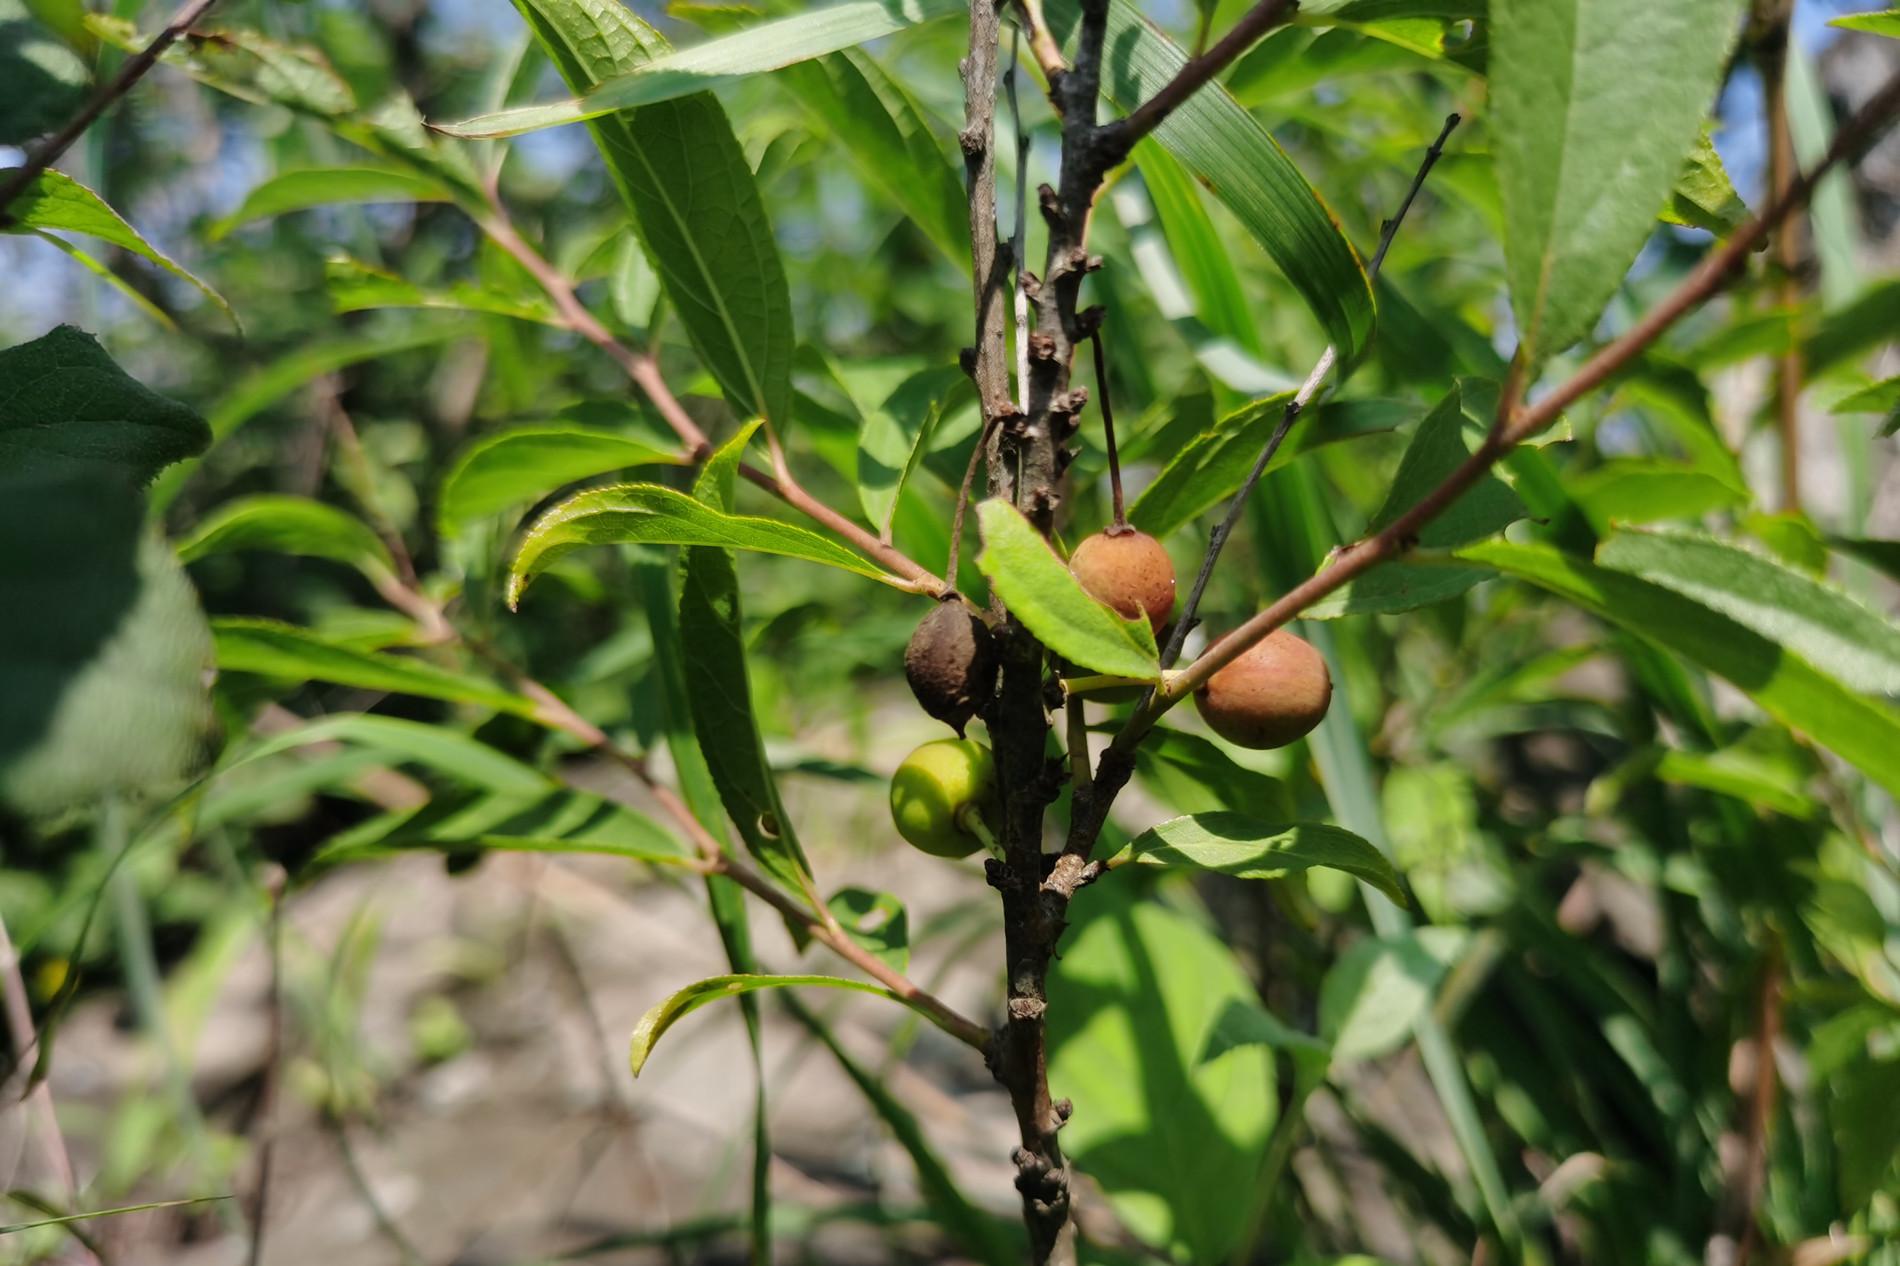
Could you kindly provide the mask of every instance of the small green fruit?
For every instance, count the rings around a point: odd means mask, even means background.
[[[970,739],[943,739],[922,744],[905,759],[892,778],[890,794],[891,817],[903,838],[922,851],[947,858],[963,858],[984,847],[991,838],[998,811],[994,763],[988,748]]]

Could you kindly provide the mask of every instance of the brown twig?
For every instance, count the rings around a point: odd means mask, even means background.
[[[7,224],[6,210],[16,198],[74,144],[93,123],[155,65],[163,53],[208,11],[217,0],[187,0],[143,49],[127,58],[111,81],[101,89],[71,121],[37,148],[22,166],[10,172],[0,186],[0,224]]]
[[[271,1119],[276,1100],[284,1033],[282,971],[283,904],[287,877],[282,867],[270,862],[262,885],[269,903],[265,927],[269,964],[266,1049],[256,1110],[259,1136],[257,1175],[249,1206],[250,1238],[246,1259],[249,1266],[260,1266],[265,1245],[270,1188],[273,1174],[276,1138]]]
[[[1212,674],[1309,607],[1372,568],[1411,549],[1421,528],[1450,506],[1513,448],[1550,426],[1572,403],[1599,387],[1652,344],[1679,319],[1711,298],[1743,265],[1756,244],[1810,197],[1818,179],[1834,166],[1857,155],[1900,110],[1900,76],[1893,77],[1840,130],[1826,156],[1763,211],[1705,257],[1676,288],[1626,332],[1596,352],[1571,377],[1527,407],[1519,407],[1522,370],[1515,367],[1501,398],[1498,419],[1484,441],[1442,482],[1385,529],[1339,551],[1329,565],[1281,597],[1164,684],[1132,717],[1111,746],[1129,752],[1162,713],[1204,683]]]
[[[1762,82],[1768,137],[1768,184],[1771,197],[1782,197],[1797,176],[1798,164],[1787,105],[1787,63],[1793,0],[1757,0],[1752,18],[1751,44]],[[1781,452],[1782,511],[1800,511],[1800,402],[1804,373],[1804,358],[1798,342],[1791,337],[1776,358],[1775,379],[1777,425]],[[1774,305],[1783,313],[1792,315],[1801,301],[1800,262],[1801,215],[1791,214],[1773,234]]]
[[[1103,417],[1103,430],[1111,491],[1113,524],[1118,530],[1127,526],[1123,490],[1112,408],[1107,366],[1099,324],[1090,330],[1096,386]]]

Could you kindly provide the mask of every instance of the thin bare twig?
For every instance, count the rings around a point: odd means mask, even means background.
[[[1594,354],[1570,378],[1527,407],[1519,408],[1521,367],[1515,368],[1501,397],[1499,417],[1484,442],[1440,484],[1385,529],[1338,552],[1326,567],[1261,611],[1178,674],[1174,674],[1133,714],[1110,748],[1130,752],[1163,711],[1191,693],[1225,665],[1309,607],[1372,568],[1411,549],[1420,529],[1452,504],[1518,444],[1547,428],[1572,404],[1601,385],[1652,344],[1679,319],[1711,298],[1744,264],[1754,246],[1811,196],[1816,182],[1834,166],[1857,155],[1900,110],[1900,76],[1894,76],[1842,127],[1825,157],[1761,213],[1713,251],[1667,296],[1627,331]]]
[[[1097,393],[1103,417],[1103,429],[1111,490],[1113,525],[1118,529],[1127,527],[1123,490],[1108,378],[1108,371],[1099,324],[1090,330]]]
[[[1251,494],[1293,426],[1319,392],[1337,359],[1337,349],[1329,344],[1307,378],[1285,406],[1280,421],[1233,498],[1222,521],[1214,527],[1196,577],[1160,660],[1163,669],[1173,667],[1181,652],[1216,563]],[[1376,282],[1388,250],[1425,181],[1442,154],[1446,140],[1461,120],[1457,113],[1452,113],[1427,151],[1396,213],[1382,224],[1381,237],[1367,269],[1369,282]]]
[[[269,964],[266,1049],[256,1112],[257,1129],[259,1134],[257,1178],[248,1209],[251,1235],[246,1258],[248,1266],[260,1266],[265,1245],[270,1191],[277,1139],[272,1125],[283,1047],[283,1018],[282,955],[283,907],[287,878],[283,867],[269,862],[263,885],[269,904],[265,926]]]
[[[70,148],[99,117],[153,67],[168,48],[206,14],[217,0],[187,0],[143,49],[127,58],[114,78],[97,93],[80,112],[57,133],[35,149],[22,166],[10,172],[0,186],[0,224],[8,223],[6,210],[16,198]]]

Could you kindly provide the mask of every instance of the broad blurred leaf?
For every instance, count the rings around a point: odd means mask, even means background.
[[[49,169],[40,173],[6,208],[6,221],[0,231],[15,233],[73,232],[95,238],[140,256],[196,288],[237,327],[237,317],[226,300],[210,286],[151,245],[95,193],[60,171]],[[1,180],[13,169],[0,169]]]
[[[466,449],[444,479],[438,503],[438,525],[443,537],[452,536],[471,522],[537,500],[565,484],[614,471],[654,464],[678,465],[683,459],[676,450],[658,448],[647,441],[600,430],[552,424],[512,428],[482,437]]]
[[[1277,779],[1240,765],[1218,745],[1204,736],[1157,726],[1140,746],[1141,774],[1160,783],[1163,802],[1173,809],[1192,812],[1205,811],[1200,803],[1182,803],[1184,790],[1206,804],[1206,809],[1231,809],[1269,820],[1290,817],[1294,807],[1288,789]]]
[[[213,224],[208,232],[215,241],[238,227],[257,220],[325,206],[385,203],[417,203],[453,201],[454,191],[434,178],[423,173],[378,167],[357,166],[306,168],[277,173],[253,188],[236,211]]]
[[[780,800],[753,708],[742,629],[741,595],[731,551],[700,544],[684,550],[678,616],[685,682],[697,745],[728,816],[749,852],[778,882],[816,906],[821,900],[813,886],[810,867]],[[754,423],[741,430],[708,460],[695,483],[694,496],[705,514],[728,517],[743,449],[760,424]]]
[[[900,974],[908,969],[910,947],[907,912],[903,903],[892,894],[856,887],[847,887],[836,892],[826,904],[850,938]]]
[[[1492,137],[1507,228],[1505,250],[1519,341],[1529,364],[1536,367],[1588,333],[1652,230],[1657,209],[1668,198],[1710,106],[1739,22],[1739,0],[1684,0],[1661,6],[1642,0],[1492,0],[1490,75]]]
[[[1265,354],[1256,318],[1250,310],[1229,254],[1201,200],[1197,185],[1180,162],[1151,137],[1137,144],[1132,158],[1140,172],[1176,264],[1195,299],[1198,314],[1212,330],[1231,339],[1256,358]]]
[[[1492,384],[1462,379],[1416,429],[1382,505],[1369,524],[1368,531],[1378,531],[1393,522],[1434,489],[1481,445],[1492,424],[1497,391]],[[1454,597],[1486,577],[1481,570],[1400,562],[1373,569],[1304,613],[1307,619],[1327,619],[1349,614],[1403,611]],[[1432,548],[1448,548],[1496,534],[1527,512],[1507,481],[1507,472],[1495,467],[1420,531],[1419,544]]]
[[[880,995],[901,1002],[900,998],[880,986],[846,978],[818,975],[776,975],[731,974],[707,978],[681,989],[647,1011],[635,1027],[630,1044],[630,1062],[633,1075],[638,1076],[660,1038],[682,1017],[712,1002],[763,989],[796,986],[814,986],[850,990]]]
[[[90,75],[86,62],[30,13],[21,0],[0,0],[0,83],[7,86],[0,94],[0,145],[16,146],[52,131],[66,122],[84,103],[89,91]]]
[[[1245,879],[1276,879],[1317,866],[1343,871],[1367,882],[1403,905],[1404,896],[1399,877],[1389,861],[1373,846],[1346,829],[1318,823],[1271,823],[1236,812],[1211,812],[1175,818],[1155,826],[1132,841],[1111,863],[1198,868]]]
[[[682,50],[667,50],[663,44],[633,64],[618,66],[586,83],[568,82],[581,94],[577,99],[526,106],[436,126],[447,134],[474,139],[504,137],[627,111],[715,88],[732,78],[782,69],[809,59],[835,53],[931,19],[963,10],[958,0],[852,0],[778,20],[762,22]]]
[[[991,499],[976,507],[984,543],[977,564],[1008,609],[1045,645],[1075,665],[1101,674],[1158,681],[1160,668],[1152,631],[1146,620],[1127,621],[1082,590],[1069,571],[1025,517],[1005,500]]]
[[[386,271],[347,257],[333,257],[325,263],[326,288],[334,311],[345,313],[386,308],[432,309],[492,314],[559,327],[563,323],[543,296],[510,294],[492,287],[473,283],[457,283],[444,288],[424,287]]]
[[[1227,415],[1167,457],[1167,463],[1134,500],[1129,512],[1131,521],[1143,531],[1162,539],[1229,498],[1238,490],[1282,418],[1290,392],[1252,401]],[[1271,472],[1324,445],[1393,431],[1416,415],[1415,407],[1400,402],[1371,399],[1327,402],[1300,417],[1265,470]]]
[[[1063,1130],[1063,1149],[1103,1188],[1124,1223],[1146,1242],[1167,1248],[1180,1260],[1223,1262],[1241,1239],[1260,1196],[1255,1177],[1278,1111],[1273,1053],[1262,1046],[1239,1046],[1212,1060],[1204,1059],[1213,1030],[1230,1004],[1255,1002],[1256,991],[1226,945],[1212,931],[1155,901],[1140,899],[1127,879],[1111,877],[1097,884],[1073,910],[1079,915],[1048,978],[1049,1078],[1052,1094],[1072,1099],[1075,1113]]]
[[[180,560],[188,563],[211,554],[252,549],[328,559],[354,567],[375,579],[394,575],[395,566],[386,545],[366,523],[345,511],[310,498],[262,493],[225,502],[176,546]]]
[[[1878,431],[1884,437],[1900,432],[1900,375],[1884,380],[1854,392],[1838,401],[1830,411],[1835,414],[1868,413],[1884,413],[1886,416]]]
[[[1521,545],[1498,541],[1465,547],[1457,555],[1548,589],[1734,683],[1776,719],[1832,749],[1890,791],[1900,795],[1900,715],[1889,705],[1855,694],[1796,655],[1721,614],[1659,585],[1538,545]]]
[[[1445,973],[1461,952],[1468,934],[1462,929],[1430,927],[1390,937],[1368,937],[1353,944],[1328,970],[1320,988],[1319,1021],[1321,1036],[1331,1041],[1334,1063],[1343,1064],[1385,1056],[1410,1040],[1415,1023],[1427,1010]]]
[[[1882,694],[1900,694],[1900,628],[1834,586],[1766,557],[1701,533],[1624,531],[1610,538],[1597,550],[1597,564],[1675,591],[1729,617],[1855,689]]]
[[[807,529],[774,520],[723,513],[676,490],[653,484],[628,484],[581,491],[553,508],[530,525],[510,565],[506,598],[510,608],[516,606],[527,584],[561,556],[583,547],[610,544],[649,544],[709,546],[773,554],[824,564],[887,583],[901,584],[856,554]]]
[[[1376,315],[1371,289],[1361,261],[1321,199],[1265,129],[1217,83],[1194,94],[1157,129],[1154,137],[1240,219],[1313,312],[1344,361],[1355,361],[1371,340]],[[1105,95],[1126,111],[1145,100],[1174,78],[1189,56],[1126,0],[1110,0],[1103,88]],[[1076,0],[1044,0],[1044,10],[1053,31],[1066,38],[1076,26],[1080,11]]]
[[[777,427],[790,424],[793,321],[784,272],[752,171],[716,97],[698,92],[590,122],[589,126],[637,226],[642,241],[698,353],[743,416],[762,415]],[[637,16],[612,0],[515,0],[571,89],[584,92],[604,80],[634,71],[670,51],[664,39]]]
[[[168,790],[190,777],[212,757],[219,731],[208,693],[212,643],[194,592],[165,544],[144,529],[144,487],[164,466],[202,451],[209,434],[201,417],[126,376],[91,336],[65,325],[32,342],[0,351],[0,642],[0,802],[29,815],[53,814],[110,794],[140,795]]]
[[[535,715],[533,703],[484,681],[446,670],[417,658],[357,650],[326,639],[311,630],[275,621],[223,616],[213,621],[218,666],[222,671],[247,672],[292,682],[317,681],[463,703],[521,716]]]
[[[597,796],[565,790],[532,795],[440,794],[418,810],[378,815],[331,838],[314,855],[312,865],[326,866],[419,849],[454,855],[490,851],[605,854],[661,864],[692,865],[696,859],[669,833],[644,816]]]

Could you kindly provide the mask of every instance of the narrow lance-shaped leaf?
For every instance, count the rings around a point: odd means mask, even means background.
[[[789,424],[794,335],[788,285],[752,171],[718,99],[704,91],[591,121],[589,126],[635,222],[642,242],[700,357],[744,416],[761,415],[777,425]],[[515,0],[569,87],[585,92],[603,80],[637,70],[669,51],[666,41],[635,14],[612,0],[580,4],[560,0]]]
[[[532,716],[536,710],[531,702],[484,681],[444,669],[415,658],[362,651],[330,641],[312,630],[270,620],[223,617],[213,622],[218,664],[222,670],[248,672],[295,681],[319,681],[465,703],[515,715]]]
[[[695,860],[674,837],[646,817],[597,796],[562,790],[530,795],[443,793],[417,810],[379,815],[330,838],[316,853],[313,864],[331,865],[421,849],[454,855],[493,851],[608,855],[665,865],[690,866]]]
[[[1239,218],[1313,312],[1346,362],[1354,362],[1370,343],[1376,318],[1369,280],[1357,254],[1318,195],[1265,129],[1217,83],[1195,93],[1156,130],[1154,137]],[[1130,110],[1171,81],[1188,60],[1188,54],[1148,21],[1129,0],[1109,0],[1103,91],[1117,106]],[[1080,11],[1076,0],[1044,0],[1044,11],[1053,29],[1065,35],[1076,26]],[[1662,201],[1659,190],[1650,209]]]
[[[1374,886],[1403,905],[1404,895],[1396,870],[1375,847],[1350,831],[1320,823],[1273,824],[1234,812],[1213,812],[1174,818],[1141,834],[1110,862],[1111,867],[1128,863],[1163,866],[1191,866],[1241,878],[1276,879],[1317,866],[1343,871]]]
[[[1052,650],[1079,667],[1101,674],[1152,681],[1159,678],[1158,652],[1147,620],[1127,621],[1085,592],[1025,517],[1005,500],[991,499],[977,507],[984,545],[977,564],[1012,614]]]
[[[1598,565],[1634,575],[1695,600],[1783,646],[1851,687],[1877,694],[1900,694],[1900,629],[1841,590],[1774,560],[1701,533],[1625,531],[1610,538],[1597,550]]]
[[[566,553],[586,546],[612,544],[651,544],[707,546],[774,554],[827,565],[902,587],[904,583],[883,572],[854,553],[807,529],[775,520],[723,513],[675,490],[653,484],[630,484],[582,491],[547,512],[528,529],[509,569],[507,601],[514,608],[529,581]]]
[[[339,255],[325,262],[325,286],[333,308],[338,314],[387,308],[422,309],[484,313],[555,326],[563,324],[544,297],[532,294],[512,295],[492,286],[463,282],[441,287],[425,287],[390,272]]]
[[[190,562],[212,554],[244,550],[261,550],[328,559],[356,568],[375,579],[392,575],[395,567],[386,545],[366,523],[344,511],[315,499],[275,494],[262,494],[227,502],[176,545],[180,561]]]
[[[210,235],[215,241],[248,222],[326,206],[389,203],[417,203],[453,201],[454,192],[446,185],[426,173],[382,167],[348,166],[299,169],[278,173],[251,189],[238,209],[211,226]]]
[[[220,773],[288,751],[323,744],[341,744],[370,752],[394,761],[418,763],[470,786],[519,796],[550,792],[556,785],[552,777],[470,736],[446,727],[397,717],[357,713],[333,713],[261,740],[224,762]]]
[[[1735,684],[1775,719],[1808,735],[1854,764],[1890,792],[1900,794],[1900,715],[1889,705],[1854,693],[1797,655],[1722,614],[1662,586],[1545,547],[1496,541],[1465,547],[1457,555],[1545,588]]]
[[[89,236],[139,255],[197,289],[224,314],[234,328],[241,328],[228,302],[213,288],[150,244],[98,195],[63,173],[52,169],[41,172],[7,207],[3,232],[72,232]],[[0,169],[1,180],[13,169]]]
[[[800,894],[815,907],[819,902],[806,858],[778,796],[752,705],[742,633],[740,593],[732,553],[716,546],[697,545],[684,551],[678,613],[687,692],[697,744],[728,816],[752,856],[781,884]],[[738,464],[757,423],[740,431],[707,461],[695,485],[696,498],[709,513],[724,514],[731,505]]]
[[[682,1017],[712,1002],[764,989],[797,986],[812,986],[856,991],[884,996],[902,1002],[901,998],[883,987],[852,979],[820,975],[777,975],[732,974],[707,978],[681,989],[647,1011],[635,1027],[630,1044],[630,1062],[633,1075],[638,1076],[660,1038]]]
[[[1506,225],[1505,253],[1521,347],[1532,366],[1565,349],[1589,332],[1652,229],[1657,208],[1666,202],[1713,97],[1737,28],[1740,0],[1683,0],[1661,5],[1644,0],[1494,0],[1489,9],[1492,45],[1489,64],[1495,152]]]
[[[613,471],[654,464],[677,465],[683,460],[677,451],[641,439],[575,426],[554,424],[514,428],[484,437],[467,448],[444,479],[438,501],[437,521],[442,534],[448,537],[475,520],[538,500],[562,485]]]
[[[911,25],[965,10],[961,0],[857,0],[751,26],[682,50],[657,52],[637,64],[611,69],[589,84],[569,83],[581,92],[578,98],[509,109],[458,122],[434,125],[446,134],[475,139],[504,137],[596,118],[705,91],[735,77],[777,70],[895,33]]]

